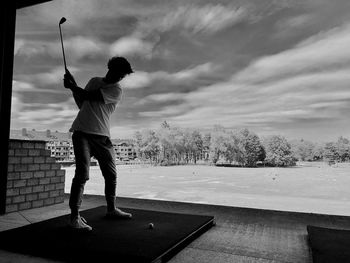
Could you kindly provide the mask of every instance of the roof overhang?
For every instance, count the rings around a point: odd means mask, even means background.
[[[46,2],[53,1],[51,0],[16,0],[16,8],[18,9],[28,7],[34,5],[40,4]]]

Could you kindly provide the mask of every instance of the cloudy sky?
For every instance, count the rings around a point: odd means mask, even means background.
[[[231,129],[245,127],[260,135],[281,134],[291,138],[302,138],[322,141],[333,140],[342,135],[350,138],[350,1],[345,0],[169,0],[57,0],[48,3],[18,11],[17,20],[12,110],[12,128],[47,129],[67,131],[78,112],[70,92],[62,87],[63,63],[59,39],[58,22],[63,15],[68,21],[62,25],[68,66],[82,88],[92,76],[103,76],[106,72],[106,62],[113,55],[125,56],[131,63],[136,73],[123,80],[123,98],[112,118],[112,138],[130,138],[137,129],[158,128],[162,121],[181,127],[208,129],[218,124]]]

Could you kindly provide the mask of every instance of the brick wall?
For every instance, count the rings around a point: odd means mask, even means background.
[[[50,150],[45,150],[45,141],[10,140],[9,147],[8,174],[7,189],[6,212],[10,212],[62,203],[64,199],[65,170],[61,170],[61,165],[55,162],[55,157],[50,157],[51,153]]]

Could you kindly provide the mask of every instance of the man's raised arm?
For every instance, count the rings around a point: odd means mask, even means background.
[[[77,84],[72,76],[69,71],[64,75],[64,87],[71,90],[73,92],[73,96],[76,103],[79,108],[80,109],[84,101],[84,100],[97,101],[103,101],[103,97],[100,91],[101,90],[89,91],[85,90],[77,86]]]

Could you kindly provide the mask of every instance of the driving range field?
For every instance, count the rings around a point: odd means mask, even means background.
[[[145,165],[117,165],[118,183],[117,188],[118,196],[135,198],[164,200],[244,207],[258,208],[276,210],[315,213],[342,215],[350,215],[350,164],[348,163],[331,166],[321,162],[315,163],[309,163],[305,162],[289,168],[277,168],[267,167],[255,168],[221,167],[202,165],[170,166],[166,167]],[[90,170],[90,178],[85,187],[85,194],[104,195],[104,180],[98,166],[92,166]],[[65,192],[69,193],[75,167],[64,168],[66,172]]]

